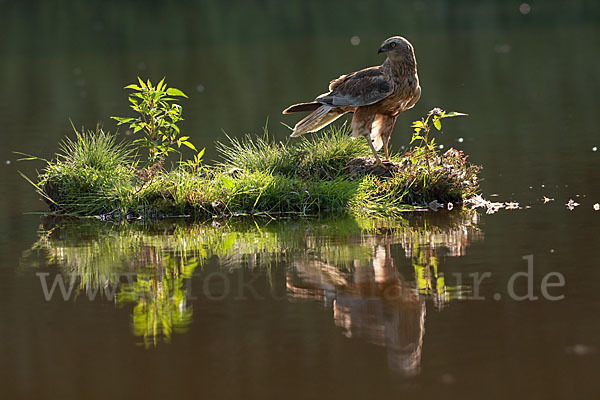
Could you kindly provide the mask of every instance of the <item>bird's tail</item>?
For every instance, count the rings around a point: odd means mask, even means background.
[[[315,110],[321,106],[321,103],[315,102],[309,102],[305,103],[301,103],[295,104],[285,109],[282,113],[285,114],[300,112],[314,111]]]
[[[344,111],[340,110],[339,108],[326,105],[322,105],[314,111],[296,124],[292,132],[291,137],[297,137],[309,132],[315,132],[329,124],[344,114]]]

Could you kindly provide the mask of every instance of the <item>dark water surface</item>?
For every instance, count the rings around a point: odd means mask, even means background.
[[[598,255],[600,214],[593,205],[600,202],[598,117],[600,82],[600,7],[596,1],[535,2],[529,10],[518,2],[417,1],[327,2],[322,1],[188,2],[0,2],[0,136],[0,234],[0,393],[3,398],[168,398],[194,395],[209,398],[346,398],[418,396],[424,398],[596,398],[600,388],[596,373],[600,364],[600,309]],[[435,106],[469,113],[470,117],[447,122],[438,143],[463,150],[484,167],[482,193],[493,201],[518,201],[522,208],[493,214],[453,212],[411,216],[381,225],[346,219],[269,222],[265,220],[228,222],[218,226],[171,221],[154,224],[114,226],[95,222],[59,221],[25,213],[46,209],[16,170],[33,176],[42,163],[16,163],[15,150],[52,158],[59,140],[70,132],[69,118],[77,126],[115,128],[108,116],[128,113],[124,87],[138,75],[166,81],[191,95],[184,105],[184,132],[213,159],[218,156],[212,143],[225,137],[261,132],[268,116],[271,134],[282,140],[296,118],[279,114],[292,102],[313,99],[338,75],[383,61],[375,52],[383,38],[396,34],[405,35],[415,46],[423,95],[416,107],[398,120],[391,145],[396,149],[408,144],[410,123]],[[72,290],[65,301],[59,289],[45,295],[57,278]],[[522,300],[530,285],[537,300]],[[571,199],[581,204],[571,211],[564,205]],[[527,271],[532,256],[530,279],[514,274]],[[542,281],[557,284],[565,282],[542,291]],[[542,196],[555,199],[543,205]]]

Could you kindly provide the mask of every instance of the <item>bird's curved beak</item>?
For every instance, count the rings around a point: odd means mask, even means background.
[[[378,50],[378,54],[387,52],[387,48],[384,47],[386,46],[381,46]]]

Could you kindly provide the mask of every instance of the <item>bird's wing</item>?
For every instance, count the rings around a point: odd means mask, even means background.
[[[393,91],[393,86],[391,82],[382,72],[380,67],[371,67],[347,75],[343,75],[331,82],[329,88],[330,92],[321,95],[314,100],[320,103],[338,107],[355,107],[373,104],[389,96]]]

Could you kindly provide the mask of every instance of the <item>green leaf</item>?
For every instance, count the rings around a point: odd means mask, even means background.
[[[200,160],[202,157],[205,151],[205,148],[201,149],[203,150],[198,151],[197,155],[194,157],[198,160]]]
[[[132,143],[137,144],[139,144],[143,146],[150,147],[152,144],[148,139],[144,137],[144,138],[137,139]]]
[[[450,113],[446,113],[442,114],[441,118],[447,118],[459,116],[468,116],[468,114],[459,112],[448,112]]]
[[[181,96],[187,98],[188,96],[178,89],[174,88],[169,88],[166,90],[166,94],[170,96]]]
[[[163,77],[161,81],[158,83],[157,88],[158,91],[162,91],[163,87],[162,86],[164,82],[166,77]],[[166,84],[163,86],[166,87]]]
[[[231,189],[235,186],[234,183],[233,179],[230,178],[224,175],[221,176],[221,181],[223,184],[227,189]]]
[[[435,127],[438,131],[441,130],[441,123],[440,119],[436,118],[437,119],[434,119],[433,123]]]
[[[141,89],[138,85],[134,84],[132,84],[125,86],[124,89],[131,89],[140,91]]]
[[[141,87],[142,88],[146,89],[147,87],[143,81],[142,81],[140,77],[138,77],[138,81]]]
[[[130,123],[136,119],[132,118],[128,118],[114,117],[110,117],[113,119],[117,121],[118,121],[118,125],[129,123]]]
[[[183,141],[182,144],[188,147],[193,150],[197,151],[195,147],[192,143],[187,141]]]

